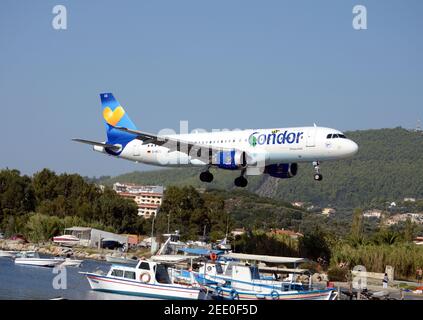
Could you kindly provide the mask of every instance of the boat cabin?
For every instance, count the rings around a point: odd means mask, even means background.
[[[297,290],[298,291],[306,290],[306,287],[301,283],[295,281],[295,277],[292,275],[282,281],[278,281],[275,279],[271,279],[262,275],[259,271],[258,265],[247,265],[231,261],[226,263],[218,262],[211,264],[205,264],[199,268],[199,275],[205,275],[206,279],[215,281],[224,286],[230,286],[235,289],[239,289],[261,291],[262,287],[271,287],[278,290],[285,291]]]
[[[121,265],[112,265],[112,266],[107,276],[122,279],[136,281],[144,283],[154,284],[158,283],[165,284],[172,284],[171,278],[170,278],[167,265],[147,260],[140,260],[136,266],[137,267],[133,267]]]

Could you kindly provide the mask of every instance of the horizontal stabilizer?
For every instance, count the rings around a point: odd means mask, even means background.
[[[113,151],[119,151],[121,148],[121,146],[110,144],[103,143],[101,142],[97,142],[88,140],[78,139],[72,139],[72,141],[74,141],[82,143],[91,145],[96,146],[107,148]]]

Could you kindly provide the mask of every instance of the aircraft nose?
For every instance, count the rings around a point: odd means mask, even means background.
[[[348,154],[352,156],[353,155],[355,155],[358,151],[358,146],[354,141],[350,140],[348,140],[348,144],[346,149],[347,149]]]

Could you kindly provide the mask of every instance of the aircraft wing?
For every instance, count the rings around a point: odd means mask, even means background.
[[[169,137],[165,136],[160,136],[153,134],[136,130],[126,128],[122,127],[115,127],[115,129],[135,135],[136,135],[136,139],[143,141],[143,143],[151,143],[157,145],[162,145],[166,144],[166,147],[173,151],[187,152],[191,157],[204,160],[208,160],[212,158],[216,153],[221,152],[229,152],[235,150],[232,148],[214,147],[207,145],[197,144],[179,139]]]

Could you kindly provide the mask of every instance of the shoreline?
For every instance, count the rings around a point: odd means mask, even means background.
[[[66,256],[68,251],[73,252],[71,256],[77,259],[88,259],[100,261],[106,261],[106,255],[112,254],[116,254],[118,252],[115,250],[106,249],[100,248],[102,249],[95,248],[78,246],[68,247],[61,246],[53,243],[54,242],[30,243],[22,243],[22,241],[16,240],[0,240],[0,250],[11,251],[35,251],[39,253],[44,254],[55,256]],[[121,254],[125,256],[131,257],[133,256],[137,257],[142,255],[145,256],[149,255],[149,252],[145,252],[138,250],[134,252],[122,252]]]

